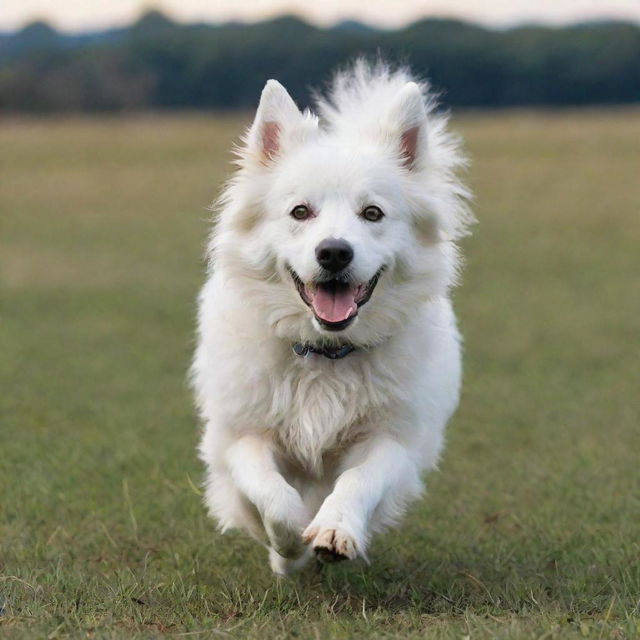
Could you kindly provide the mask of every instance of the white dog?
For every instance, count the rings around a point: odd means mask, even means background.
[[[210,273],[199,299],[199,342],[192,372],[204,429],[199,452],[207,468],[206,503],[222,529],[241,528],[268,546],[272,570],[282,575],[301,566],[313,551],[322,561],[364,557],[372,534],[398,522],[408,502],[421,495],[423,472],[435,467],[443,445],[443,429],[458,404],[461,373],[460,340],[448,293],[457,276],[458,252],[454,243],[472,220],[466,205],[467,193],[455,174],[464,163],[456,138],[446,130],[446,117],[437,113],[425,85],[413,81],[407,71],[359,62],[337,75],[328,96],[317,100],[317,114],[300,111],[284,88],[274,80],[266,82],[254,122],[238,152],[239,169],[224,190],[209,250]]]

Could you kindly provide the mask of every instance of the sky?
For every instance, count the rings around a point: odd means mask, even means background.
[[[329,25],[347,19],[354,19],[378,26],[392,28],[401,26],[423,17],[454,17],[498,27],[502,27],[527,22],[558,25],[587,20],[616,19],[640,22],[640,0],[315,0],[93,0],[0,0],[0,30],[14,30],[35,19],[45,19],[59,29],[67,31],[91,30],[128,24],[146,10],[154,8],[165,12],[175,19],[186,22],[204,21],[217,22],[232,20],[255,21],[286,13],[298,15],[319,25]]]

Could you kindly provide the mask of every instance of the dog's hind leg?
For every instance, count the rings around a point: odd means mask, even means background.
[[[282,558],[297,559],[303,554],[304,548],[301,537],[301,532],[310,519],[300,494],[287,482],[278,469],[269,441],[264,437],[257,435],[248,435],[240,438],[227,450],[226,461],[233,482],[240,491],[255,507],[260,515],[271,548]]]
[[[419,470],[409,450],[391,437],[378,437],[355,445],[341,465],[344,470],[337,478],[333,491],[325,500],[311,523],[303,533],[304,541],[310,544],[319,559],[329,562],[355,558],[358,554],[366,558],[366,549],[372,530],[372,524],[376,530],[392,523],[402,515],[407,501],[418,496],[422,487]]]

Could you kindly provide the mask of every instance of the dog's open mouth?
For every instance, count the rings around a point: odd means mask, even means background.
[[[317,320],[325,328],[332,331],[339,331],[348,327],[357,315],[359,308],[369,300],[384,268],[383,266],[367,283],[355,283],[339,278],[304,283],[293,269],[289,268],[290,273],[302,300],[312,309]]]

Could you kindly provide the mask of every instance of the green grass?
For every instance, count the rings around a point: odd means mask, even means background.
[[[220,537],[206,516],[197,487],[202,473],[194,452],[199,432],[185,378],[193,343],[194,298],[204,273],[201,257],[207,230],[207,206],[228,169],[229,143],[242,127],[239,118],[177,117],[90,120],[8,121],[0,129],[0,594],[0,636],[11,638],[79,637],[116,638],[172,636],[262,638],[632,638],[640,636],[640,442],[638,388],[640,200],[640,111],[606,111],[552,114],[502,113],[463,116],[454,123],[465,136],[475,163],[469,175],[481,223],[464,245],[469,265],[455,299],[466,341],[466,378],[461,408],[449,428],[449,443],[440,471],[429,478],[429,495],[412,510],[403,528],[375,541],[371,563],[311,569],[286,582],[272,577],[263,550],[240,535]]]

